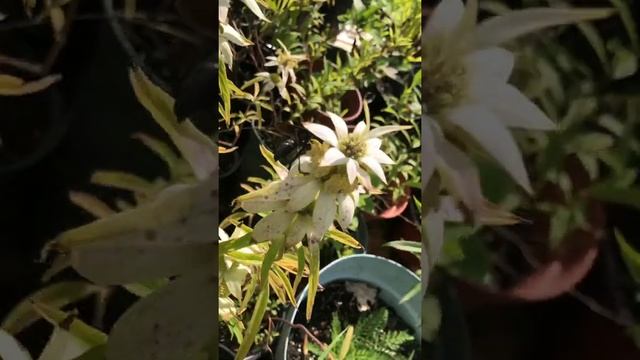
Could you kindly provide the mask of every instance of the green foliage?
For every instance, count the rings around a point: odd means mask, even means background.
[[[411,359],[413,355],[407,357],[401,354],[401,350],[403,346],[415,340],[413,335],[406,331],[386,330],[389,313],[387,309],[382,308],[371,313],[361,316],[353,328],[351,342],[348,346],[348,350],[341,359],[348,360],[374,360]],[[344,343],[348,337],[344,336],[347,332],[348,328],[344,328],[336,312],[332,316],[331,329],[332,342],[328,345],[327,349],[323,349],[315,344],[310,344],[310,349],[313,353],[321,358],[327,355],[328,349],[345,349]]]

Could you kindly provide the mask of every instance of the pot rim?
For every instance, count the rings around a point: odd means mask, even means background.
[[[320,271],[319,283],[322,285],[338,281],[360,281],[374,286],[380,289],[379,297],[387,306],[391,308],[413,329],[417,339],[421,338],[421,298],[417,295],[400,305],[400,301],[415,285],[420,283],[421,279],[416,274],[400,264],[384,257],[368,254],[357,254],[338,259],[329,264]],[[288,345],[291,329],[290,325],[284,324],[278,342],[276,352],[278,359],[287,359]],[[289,310],[286,317],[287,321],[293,323],[298,312],[298,308],[294,307]],[[299,304],[307,298],[308,289],[308,284],[295,300]]]

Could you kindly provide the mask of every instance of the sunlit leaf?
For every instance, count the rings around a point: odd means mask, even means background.
[[[35,302],[45,303],[56,308],[61,308],[67,305],[74,303],[99,292],[100,287],[81,281],[67,281],[49,285],[34,293],[14,307],[5,318],[2,324],[2,328],[11,333],[16,334],[28,327],[40,318],[39,314],[34,309],[32,303]]]
[[[0,74],[0,96],[17,96],[31,94],[44,90],[61,79],[61,76],[57,75],[51,75],[34,81],[28,82],[16,77],[4,74]]]

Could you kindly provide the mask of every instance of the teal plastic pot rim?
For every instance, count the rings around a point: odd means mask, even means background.
[[[420,278],[414,273],[400,264],[383,257],[367,254],[358,254],[338,259],[328,265],[320,271],[319,285],[324,285],[338,281],[357,281],[366,283],[379,289],[378,298],[395,311],[398,316],[412,328],[417,338],[421,338],[421,308],[422,304],[420,296],[416,295],[404,303],[400,304],[401,299],[420,282]],[[288,343],[291,327],[284,323],[276,351],[276,360],[282,360],[287,359]],[[293,323],[298,313],[299,308],[293,308],[287,313],[286,320]],[[298,305],[307,298],[308,286],[299,294],[297,301]]]

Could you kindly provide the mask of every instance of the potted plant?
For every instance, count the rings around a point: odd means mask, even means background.
[[[380,302],[379,306],[393,310],[398,317],[405,323],[414,336],[419,340],[421,332],[421,302],[419,297],[415,296],[402,303],[402,301],[410,291],[420,284],[420,278],[404,267],[388,259],[366,254],[359,254],[346,257],[336,260],[321,270],[319,282],[322,287],[327,288],[327,295],[330,296],[329,286],[335,286],[334,292],[341,288],[345,293],[348,286],[362,288],[360,296],[356,298],[356,303],[365,309],[373,303]],[[292,324],[299,324],[302,319],[297,307],[290,310],[285,318],[286,322],[282,330],[276,353],[276,357],[280,359],[290,359],[289,355],[292,344],[292,332],[298,330],[290,328]],[[308,288],[305,288],[297,298],[297,306],[302,306],[306,300]],[[328,299],[325,305],[327,310],[338,305]],[[322,292],[320,292],[316,301],[319,307],[322,300]],[[323,314],[319,312],[318,316],[327,316],[326,310]],[[308,321],[313,322],[313,317]]]

